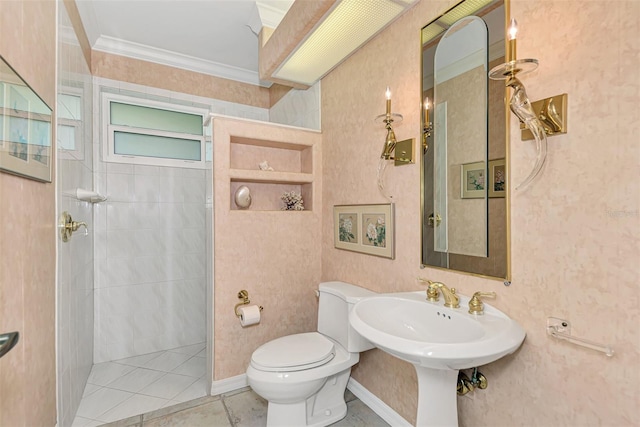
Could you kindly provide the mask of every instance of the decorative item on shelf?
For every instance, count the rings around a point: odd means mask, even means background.
[[[262,161],[264,162],[259,163],[259,169],[265,171],[274,171],[273,167],[269,166],[268,161],[266,160]]]
[[[280,210],[291,210],[300,211],[304,210],[304,208],[302,196],[294,191],[289,191],[291,192],[286,192],[282,194],[281,199],[286,205]]]
[[[564,123],[564,119],[557,110],[553,102],[547,102],[547,107],[537,115],[528,97],[524,85],[516,76],[526,74],[538,68],[538,59],[517,59],[516,48],[517,23],[515,19],[511,19],[508,34],[508,40],[506,62],[493,68],[489,73],[489,78],[495,80],[506,80],[506,87],[512,87],[513,91],[510,101],[510,109],[533,135],[536,143],[537,156],[533,169],[525,180],[517,186],[516,190],[523,188],[533,181],[540,172],[545,164],[547,153],[547,133],[553,134],[559,132],[561,127],[566,134],[566,126],[560,126],[559,123]],[[566,101],[562,107],[566,112]]]
[[[244,327],[260,323],[261,317],[261,312],[264,308],[262,306],[250,305],[250,301],[248,291],[242,289],[236,296],[243,301],[235,305],[234,310],[235,315],[240,319],[241,326]]]
[[[234,197],[235,204],[241,209],[248,209],[252,202],[250,190],[247,186],[243,185],[236,190]]]
[[[426,154],[429,148],[428,143],[428,138],[431,137],[431,133],[433,130],[433,124],[430,120],[430,112],[431,104],[429,98],[430,97],[426,97],[423,105],[424,113],[423,134],[422,138],[423,154]]]

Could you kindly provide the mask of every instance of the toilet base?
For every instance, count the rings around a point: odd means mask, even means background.
[[[338,421],[346,416],[347,408],[344,398],[347,383],[350,376],[350,367],[349,369],[328,377],[325,383],[318,392],[304,401],[288,404],[284,404],[268,402],[267,427],[289,427],[294,426],[323,427]]]

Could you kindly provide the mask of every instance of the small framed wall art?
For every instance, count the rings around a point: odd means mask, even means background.
[[[486,193],[485,187],[486,179],[486,173],[485,162],[480,162],[462,164],[461,169],[461,198],[465,199],[468,198],[484,198]]]
[[[394,220],[394,204],[368,204],[364,205],[334,205],[334,244],[336,248],[394,259],[395,255],[394,244],[395,227]]]
[[[489,176],[488,196],[491,198],[505,197],[506,189],[506,181],[505,158],[502,159],[490,160],[488,172]]]

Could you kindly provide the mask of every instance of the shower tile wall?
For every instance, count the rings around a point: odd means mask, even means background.
[[[269,121],[276,123],[284,124],[318,130],[320,129],[320,121],[321,117],[320,112],[320,89],[321,83],[319,82],[306,90],[300,90],[292,89],[269,110]]]
[[[99,191],[108,195],[109,201],[96,207],[94,354],[94,364],[206,341],[206,274],[211,268],[211,256],[207,257],[206,236],[211,233],[211,223],[208,228],[204,217],[211,214],[211,185],[206,185],[205,170],[164,167],[155,167],[103,162],[97,153],[101,152],[100,135],[96,128],[94,135],[95,169],[94,180]],[[270,112],[266,109],[98,77],[94,77],[94,110],[99,111],[99,90],[137,97],[207,108],[213,113],[266,121]]]
[[[86,236],[79,230],[65,244],[58,238],[57,333],[58,358],[57,362],[58,414],[58,426],[66,427],[71,425],[82,397],[86,381],[92,368],[93,356],[93,281],[94,277],[93,236],[91,232]],[[75,102],[67,102],[64,97],[59,96],[56,111],[58,117],[64,117],[67,124],[72,124],[75,132],[58,132],[57,155],[57,214],[67,210],[75,220],[86,222],[90,232],[94,228],[92,204],[80,201],[66,193],[77,188],[93,189],[92,113],[92,77],[74,32],[65,7],[61,5],[58,9],[59,17],[59,33],[58,49],[59,53],[57,90],[59,94],[73,95]]]
[[[96,230],[95,329],[94,362],[98,363],[203,342],[205,338],[205,321],[206,271],[205,170],[105,163],[103,167],[106,173],[97,174],[109,198],[108,202],[97,207]]]

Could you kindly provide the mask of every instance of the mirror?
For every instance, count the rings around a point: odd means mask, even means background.
[[[487,79],[487,71],[504,61],[505,5],[503,1],[480,0],[465,0],[422,29],[422,99],[430,98],[430,112],[423,111],[423,125],[432,124],[432,129],[423,140],[422,168],[421,172],[422,266],[445,268],[494,278],[509,279],[508,207],[506,193],[506,171],[507,135],[504,83]]]
[[[27,84],[0,55],[0,170],[9,173],[40,181],[51,182],[52,158],[51,128],[52,118],[52,110],[47,105]]]

